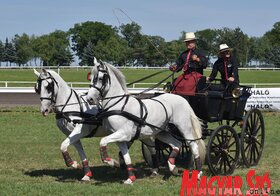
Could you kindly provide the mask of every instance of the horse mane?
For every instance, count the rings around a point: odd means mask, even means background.
[[[127,89],[125,77],[121,71],[120,71],[112,65],[108,63],[106,63],[106,65],[114,74],[121,85],[122,89],[127,93],[128,93],[128,90]]]
[[[58,80],[59,83],[64,83],[64,85],[68,86],[69,88],[69,86],[66,82],[65,80],[64,82],[64,80],[56,71],[48,69],[49,70],[45,70],[50,73],[49,74],[57,80]]]

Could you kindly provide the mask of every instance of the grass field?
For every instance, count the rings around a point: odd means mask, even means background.
[[[246,70],[239,70],[240,79],[241,83],[280,83],[280,71],[266,70],[256,70],[252,71]],[[12,69],[7,70],[0,70],[0,81],[33,81],[35,82],[37,78],[34,74],[32,69],[27,70],[25,69],[18,70]],[[59,71],[63,79],[68,82],[87,82],[86,77],[88,70],[69,69],[64,69]],[[160,70],[134,69],[121,69],[125,76],[128,83],[139,79],[151,74],[158,72]],[[169,70],[163,73],[142,82],[145,83],[156,83],[160,81],[172,73]],[[208,76],[211,72],[207,70],[204,75]],[[5,84],[0,84],[1,87]]]
[[[181,181],[181,177],[170,176],[166,168],[161,168],[159,176],[152,178],[148,177],[149,173],[149,169],[143,159],[140,142],[135,142],[130,151],[132,160],[137,170],[137,182],[132,186],[126,186],[120,183],[122,180],[126,179],[126,172],[119,169],[110,168],[101,162],[99,154],[99,144],[100,138],[89,138],[83,140],[84,148],[87,154],[93,174],[95,180],[89,183],[82,183],[79,181],[83,175],[82,171],[72,169],[65,166],[60,150],[60,144],[66,137],[56,128],[54,114],[44,119],[39,112],[39,108],[33,107],[0,108],[0,196],[5,195],[120,195],[178,195],[180,191]],[[280,190],[280,171],[279,167],[280,159],[280,154],[279,150],[280,140],[279,134],[280,126],[279,122],[280,113],[264,113],[266,132],[265,146],[262,158],[258,166],[254,167],[256,171],[256,175],[262,175],[266,172],[269,172],[273,190]],[[240,71],[240,79],[242,83],[280,83],[280,71]],[[36,78],[32,70],[0,70],[0,81],[36,81]],[[68,82],[87,82],[86,77],[88,70],[78,70],[61,70],[61,76]],[[123,71],[128,83],[150,74],[154,73],[160,70],[138,70],[124,69]],[[243,180],[243,185],[242,190],[244,194],[248,188],[246,181],[246,175],[249,169],[241,167],[235,170],[234,175],[241,176]],[[158,82],[171,73],[166,72],[144,82]],[[108,146],[111,156],[117,158],[117,148],[114,144]],[[75,159],[79,159],[74,147],[70,147],[69,151]],[[204,166],[205,175],[210,176],[207,166]],[[217,127],[217,124],[211,124],[212,127]],[[210,75],[208,70],[205,75]],[[181,173],[185,168],[180,168]]]
[[[43,118],[36,107],[19,107],[17,108],[0,108],[0,115],[0,195],[89,195],[178,195],[180,191],[181,181],[181,177],[169,176],[166,168],[161,168],[160,175],[154,178],[148,178],[149,171],[148,167],[143,160],[141,149],[140,142],[136,142],[131,149],[131,156],[137,170],[137,182],[132,186],[127,186],[119,183],[126,178],[126,172],[106,166],[100,160],[98,145],[100,140],[99,138],[89,138],[83,140],[84,147],[88,157],[93,174],[95,180],[89,183],[82,183],[78,180],[83,176],[82,171],[66,168],[59,149],[61,141],[66,137],[56,128],[54,115],[51,115],[46,118]],[[266,132],[265,146],[262,158],[258,166],[254,167],[256,171],[256,175],[262,175],[266,172],[269,172],[273,190],[280,190],[280,168],[279,170],[280,156],[279,148],[280,140],[279,134],[280,126],[279,121],[280,113],[264,113]],[[237,168],[234,174],[242,177],[243,181],[243,192],[248,189],[246,181],[246,175],[249,169],[245,168]],[[117,150],[114,144],[108,146],[111,156],[117,158]],[[78,155],[72,146],[69,150],[75,159],[78,159]],[[210,177],[206,164],[204,167],[205,174]],[[210,126],[217,126],[213,124]]]

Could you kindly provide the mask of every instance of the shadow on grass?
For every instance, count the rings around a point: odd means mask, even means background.
[[[23,174],[32,177],[41,177],[48,176],[56,178],[56,181],[63,182],[75,182],[80,181],[83,176],[83,171],[78,169],[67,168],[63,169],[47,169],[28,171]],[[118,168],[113,168],[109,166],[105,165],[100,165],[102,166],[95,166],[91,167],[91,170],[93,174],[94,184],[98,184],[102,185],[104,183],[114,183],[119,182],[121,183],[122,181],[127,179],[127,174],[126,169]],[[134,167],[136,170],[135,172],[137,179],[142,179],[150,176],[151,172],[151,170],[147,165],[145,162],[141,162],[134,165]],[[166,172],[164,168],[160,170],[162,174],[166,175]]]

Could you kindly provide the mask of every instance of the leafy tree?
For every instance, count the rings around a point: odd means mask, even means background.
[[[142,61],[144,65],[155,66],[162,66],[167,63],[169,61],[164,53],[166,46],[165,40],[162,37],[158,36],[143,36],[146,38],[147,42],[142,46],[143,56],[141,60]]]
[[[79,59],[83,59],[83,53],[89,42],[91,42],[95,47],[98,43],[102,42],[105,43],[113,36],[117,36],[117,31],[110,26],[100,22],[88,22],[90,21],[83,23],[79,24],[75,24],[74,27],[69,30],[69,33],[71,37],[72,44],[72,48],[79,58]]]
[[[172,64],[176,61],[180,54],[181,53],[186,49],[185,46],[185,45],[182,40],[172,40],[174,41],[167,42],[166,45],[164,52],[166,56],[169,61],[168,63],[171,65]]]
[[[65,66],[70,65],[71,62],[73,62],[73,55],[71,54],[69,42],[67,38],[68,34],[62,31],[56,31],[48,35],[44,35],[40,37],[35,41],[33,42],[34,44],[33,48],[34,47],[38,50],[38,54],[39,58],[43,61],[43,66],[56,66],[63,65]]]
[[[266,52],[269,51],[270,51],[271,47],[271,44],[270,44],[268,39],[264,36],[259,38],[257,37],[251,37],[249,40],[249,48],[250,46],[249,53],[249,59],[252,60],[256,61],[260,63],[267,62],[266,56]]]
[[[276,22],[271,30],[265,33],[263,37],[266,39],[271,47],[267,49],[266,48],[265,55],[266,61],[271,64],[273,64],[277,67],[280,67],[280,30],[280,22]]]
[[[33,52],[32,53],[32,59],[34,62],[35,66],[37,66],[37,63],[38,61],[41,66],[42,62],[40,56],[41,56],[40,51],[42,50],[41,46],[42,42],[42,38],[41,37],[37,37],[33,35],[32,35],[30,39],[30,46]]]
[[[137,64],[143,64],[143,49],[147,43],[147,41],[141,33],[141,26],[140,26],[134,22],[133,22],[129,24],[124,24],[119,27],[122,37],[127,43],[128,48],[127,50],[128,54],[127,55],[128,61],[130,65]]]
[[[264,34],[264,38],[265,36],[270,42],[272,46],[280,46],[280,22],[276,22],[273,26],[273,28],[269,31]]]
[[[16,35],[15,34],[15,39],[14,37],[13,41],[15,48],[16,56],[16,60],[15,62],[20,66],[25,64],[30,60],[31,60],[33,52],[30,42],[30,39],[28,35],[24,33],[22,36]]]
[[[206,29],[204,30],[198,31],[195,33],[197,38],[198,38],[197,42],[198,48],[199,48],[205,51],[209,59],[210,56],[216,56],[218,51],[217,48],[218,48],[217,37],[217,31],[215,30],[210,29]]]

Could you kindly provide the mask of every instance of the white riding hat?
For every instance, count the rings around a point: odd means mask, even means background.
[[[231,51],[232,49],[233,48],[228,48],[230,47],[226,44],[222,44],[220,45],[219,46],[219,51],[220,53],[226,51]]]
[[[197,40],[197,38],[195,36],[194,32],[187,32],[189,33],[185,33],[185,38],[184,42],[190,41],[193,40]]]

